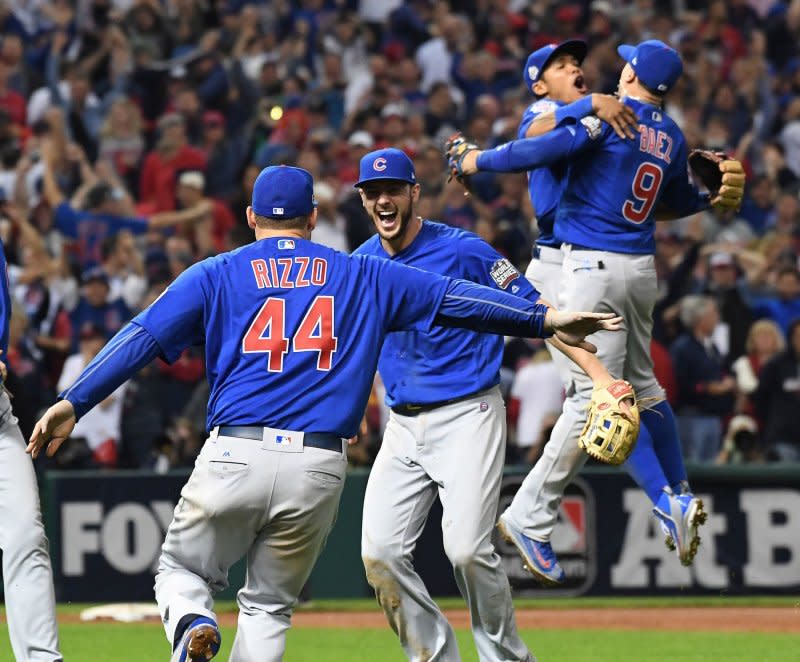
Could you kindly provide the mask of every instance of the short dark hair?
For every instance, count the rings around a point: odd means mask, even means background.
[[[113,197],[113,190],[111,186],[105,182],[98,182],[87,192],[85,200],[85,207],[90,210],[99,208]]]
[[[284,219],[282,218],[273,218],[260,215],[254,212],[257,227],[263,229],[306,229],[311,214]]]
[[[649,86],[642,81],[637,74],[637,79],[640,86],[645,89],[648,93],[662,100],[665,98],[666,92],[662,92],[654,89]]]

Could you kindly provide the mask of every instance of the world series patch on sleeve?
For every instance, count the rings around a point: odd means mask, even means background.
[[[507,258],[495,261],[490,270],[490,276],[500,289],[507,289],[512,282],[520,276],[520,273]]]

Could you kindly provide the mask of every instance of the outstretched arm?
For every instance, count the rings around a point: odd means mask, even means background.
[[[449,280],[433,323],[444,326],[467,328],[477,331],[524,337],[543,337],[556,336],[561,342],[593,353],[597,351],[595,346],[585,340],[586,336],[600,330],[618,330],[621,326],[622,318],[610,313],[568,312],[558,311],[539,300],[535,303],[504,292],[462,280]]]
[[[481,151],[473,144],[468,143],[458,134],[448,142],[448,150],[449,168],[456,177],[468,176],[480,171],[503,172],[522,172],[549,165],[593,148],[600,140],[604,133],[603,124],[596,117],[586,117],[579,124],[560,127],[540,137],[512,141],[490,150]]]

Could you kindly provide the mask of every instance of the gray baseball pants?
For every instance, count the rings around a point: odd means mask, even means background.
[[[586,416],[585,405],[578,396],[573,385],[571,362],[565,355],[548,344],[547,348],[557,367],[566,395],[561,414],[555,424],[541,456],[524,480],[512,502],[503,514],[516,527],[522,529],[527,536],[540,541],[549,540],[556,522],[561,501],[565,490],[584,465],[588,457],[578,445],[577,440],[584,426]],[[563,253],[561,249],[540,247],[540,258],[531,261],[525,275],[548,302],[559,308],[564,308],[562,284],[563,280]]]
[[[454,632],[412,566],[412,554],[437,493],[443,508],[442,531],[445,551],[453,566],[457,584],[469,607],[475,644],[481,661],[524,661],[532,658],[517,632],[509,583],[491,541],[496,516],[504,461],[506,427],[505,408],[498,386],[467,399],[413,416],[391,413],[380,450],[370,474],[365,496],[362,535],[362,554],[368,579],[409,661],[460,661]]]
[[[11,403],[5,390],[0,388],[0,486],[0,546],[2,557],[6,612],[11,646],[15,659],[21,662],[37,662],[63,660],[59,650],[52,571],[40,507],[37,483],[31,459],[25,452],[26,443],[23,438],[16,418],[11,411]]]
[[[654,376],[650,348],[652,332],[652,312],[657,294],[657,282],[653,255],[631,255],[598,251],[573,251],[565,245],[563,263],[560,272],[539,264],[534,275],[542,280],[542,291],[559,292],[558,306],[566,310],[580,310],[600,312],[614,312],[624,316],[624,330],[619,332],[599,332],[591,336],[591,340],[598,348],[597,356],[614,376],[621,376],[631,382],[639,399],[651,397],[663,399],[665,393]],[[583,427],[593,386],[592,382],[577,365],[567,360],[569,375],[567,395],[562,412],[540,459],[525,479],[504,515],[529,537],[543,542],[550,539],[564,491],[586,462],[587,456],[578,446],[577,439]]]
[[[247,556],[246,583],[237,596],[239,611],[237,632],[230,658],[234,662],[271,662],[283,659],[286,634],[298,595],[308,577],[334,523],[345,478],[346,454],[312,447],[289,450],[266,442],[221,436],[212,431],[201,452],[176,508],[162,548],[155,585],[156,598],[170,644],[174,641],[176,627],[185,615],[196,614],[216,619],[213,610],[213,594],[227,587],[229,568],[242,557]]]

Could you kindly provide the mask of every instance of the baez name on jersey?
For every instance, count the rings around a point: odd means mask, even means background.
[[[327,279],[327,272],[328,264],[326,259],[318,257],[312,259],[307,256],[297,256],[293,257],[260,259],[251,260],[251,265],[256,282],[257,288],[289,289],[303,287],[324,285]]]
[[[667,163],[671,162],[670,154],[673,144],[673,140],[666,132],[641,124],[639,125],[640,139],[640,143],[639,147],[640,151],[650,154],[659,159],[663,160]]]

